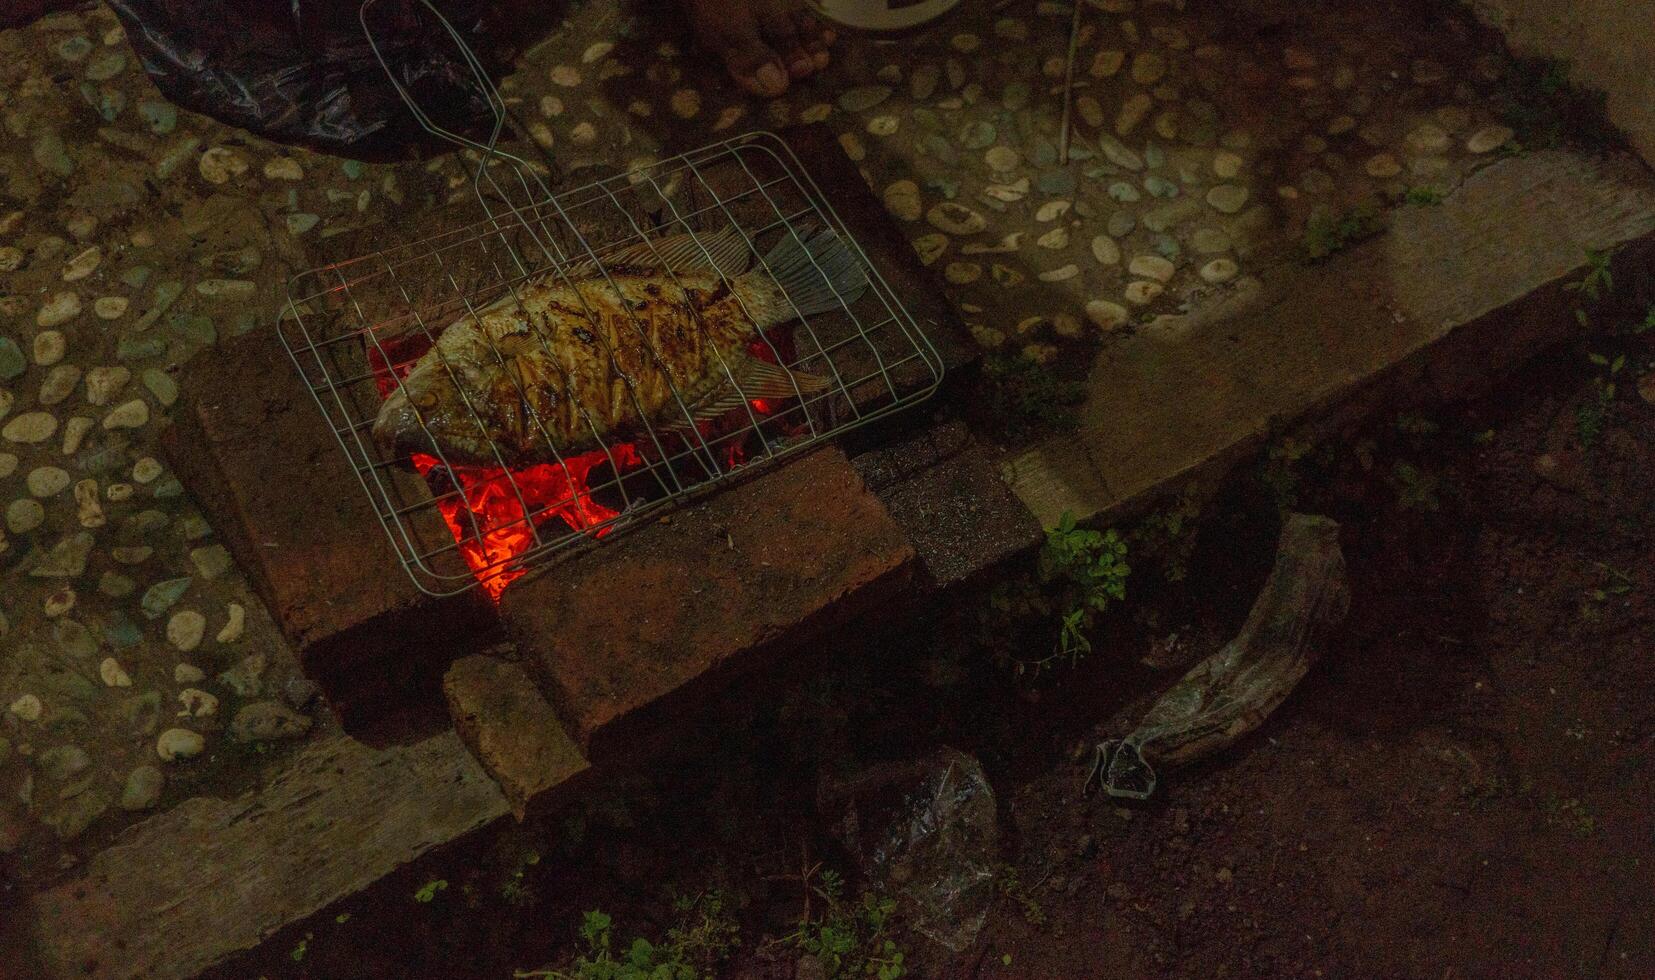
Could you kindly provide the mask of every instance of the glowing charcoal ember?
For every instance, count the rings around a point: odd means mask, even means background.
[[[526,568],[514,567],[513,560],[536,547],[536,530],[551,518],[558,518],[574,530],[603,538],[621,512],[593,498],[590,487],[591,471],[613,464],[605,473],[602,486],[610,486],[646,461],[634,443],[618,443],[607,452],[598,449],[558,462],[541,463],[517,469],[494,467],[444,467],[439,457],[421,453],[410,454],[409,463],[432,487],[438,509],[456,540],[458,550],[486,593],[496,602],[509,584],[526,574]],[[389,396],[429,345],[424,337],[371,344],[366,351],[381,399]],[[731,470],[749,462],[747,431],[723,439],[724,469]],[[769,343],[760,338],[750,345],[755,357],[775,364],[778,360]],[[779,406],[771,400],[755,399],[749,403],[757,416],[771,416]],[[704,422],[697,425],[703,439],[712,439],[712,431],[728,427]],[[791,338],[782,338],[785,357]],[[739,419],[734,425],[749,424],[751,420]],[[731,411],[731,420],[744,413]]]

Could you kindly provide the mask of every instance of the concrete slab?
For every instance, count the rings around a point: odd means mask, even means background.
[[[1361,393],[1368,386],[1433,369],[1451,371],[1444,393],[1468,393],[1473,376],[1491,377],[1578,329],[1554,286],[1578,275],[1588,249],[1609,249],[1647,241],[1655,229],[1655,179],[1630,157],[1592,159],[1563,150],[1501,160],[1475,174],[1438,206],[1399,209],[1388,232],[1316,266],[1288,265],[1263,275],[1259,287],[1187,316],[1167,317],[1101,353],[1091,370],[1078,433],[1052,438],[1008,461],[1006,475],[1017,495],[1048,525],[1068,510],[1081,519],[1117,512],[1206,469],[1227,464],[1258,445],[1269,433]]]

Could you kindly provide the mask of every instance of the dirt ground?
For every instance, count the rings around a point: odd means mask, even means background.
[[[612,916],[617,951],[639,935],[672,942],[671,926],[702,915],[685,963],[720,977],[877,976],[879,965],[824,969],[798,945],[801,920],[823,921],[823,871],[844,874],[849,897],[868,884],[830,831],[838,813],[817,803],[821,778],[948,744],[979,757],[1000,801],[996,896],[975,945],[951,955],[895,923],[888,928],[907,975],[958,977],[1635,977],[1655,973],[1655,819],[1648,805],[1655,778],[1655,574],[1649,561],[1655,508],[1655,414],[1651,335],[1596,338],[1551,353],[1478,403],[1434,414],[1402,413],[1313,449],[1281,441],[1250,470],[1232,478],[1203,513],[1178,577],[1148,559],[1135,571],[1133,600],[1108,622],[1083,664],[1020,682],[985,657],[972,609],[946,610],[915,635],[891,638],[892,655],[808,681],[778,705],[730,707],[731,723],[669,763],[613,780],[585,810],[531,822],[388,880],[366,898],[332,911],[333,925],[280,936],[224,976],[503,976],[547,964],[583,977],[646,975],[576,971],[582,913],[599,908]],[[1354,598],[1350,615],[1318,667],[1262,730],[1220,756],[1165,778],[1155,800],[1132,805],[1082,793],[1090,749],[1112,716],[1176,676],[1138,662],[1180,634],[1186,663],[1234,632],[1268,570],[1282,504],[1340,519]],[[1623,353],[1613,398],[1597,394]]]

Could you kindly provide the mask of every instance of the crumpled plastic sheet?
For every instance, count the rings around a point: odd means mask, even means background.
[[[997,807],[993,791],[977,759],[951,748],[943,748],[915,762],[878,767],[857,781],[846,820],[846,843],[857,857],[864,874],[892,894],[908,927],[957,954],[973,946],[994,900],[994,869],[998,856]]]
[[[368,43],[358,16],[359,0],[109,0],[145,68],[165,96],[184,107],[273,140],[364,159],[396,159],[418,150],[453,147],[421,129],[398,95]],[[377,44],[403,86],[416,95],[425,111],[450,128],[475,134],[494,118],[451,36],[414,0],[378,0],[369,12]],[[501,52],[491,29],[523,1],[443,0],[440,10],[495,74]]]

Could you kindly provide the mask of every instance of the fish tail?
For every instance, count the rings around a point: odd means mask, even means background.
[[[856,252],[831,227],[788,229],[781,240],[766,256],[757,274],[767,274],[783,292],[779,308],[786,313],[778,321],[821,314],[846,308],[857,301],[869,284]]]

